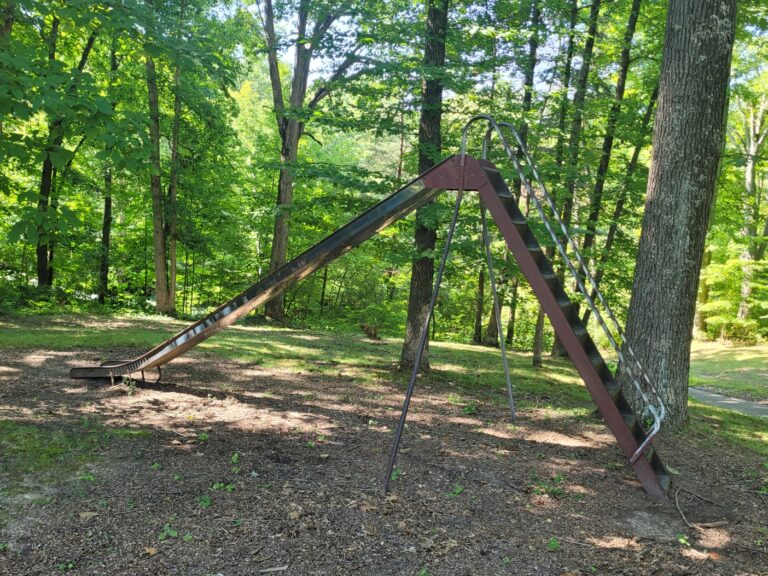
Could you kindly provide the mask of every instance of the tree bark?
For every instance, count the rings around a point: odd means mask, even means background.
[[[423,172],[434,166],[441,154],[441,130],[443,79],[445,63],[445,46],[448,18],[449,0],[428,0],[427,29],[423,62],[425,73],[422,88],[422,102],[419,132],[419,173]],[[424,224],[424,214],[431,209],[427,204],[416,211],[415,245],[417,256],[412,265],[405,339],[401,353],[400,369],[412,369],[416,359],[416,354],[427,314],[432,290],[434,270],[434,260],[431,254],[436,242],[436,230]],[[418,369],[430,370],[428,341]]]
[[[640,11],[641,0],[633,0],[627,25],[625,30],[620,58],[619,74],[616,85],[614,98],[608,115],[600,160],[590,201],[589,212],[582,247],[582,252],[587,258],[594,241],[596,228],[602,204],[604,187],[610,164],[615,134],[624,95],[627,77],[630,64],[630,51]]]
[[[640,242],[626,329],[627,342],[633,349],[662,396],[668,411],[664,426],[667,431],[680,430],[686,422],[690,347],[698,282],[708,221],[710,215],[724,138],[731,57],[735,30],[736,0],[672,0],[668,8],[658,107],[654,128],[652,156]],[[642,405],[622,370],[618,379],[631,403],[642,413]]]

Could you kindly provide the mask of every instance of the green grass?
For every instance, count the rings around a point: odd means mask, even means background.
[[[727,395],[750,400],[768,400],[768,344],[749,346],[732,346],[727,344],[711,342],[695,342],[692,347],[689,385],[703,388]]]
[[[364,385],[382,381],[406,384],[409,374],[395,372],[401,344],[400,340],[369,341],[360,334],[331,333],[239,324],[205,342],[196,349],[265,368],[349,378]],[[35,347],[55,349],[133,347],[139,351],[153,346],[185,326],[184,322],[156,317],[26,316],[0,319],[0,347]],[[432,372],[419,378],[422,384],[438,385],[461,400],[459,408],[472,404],[481,415],[483,402],[506,403],[505,383],[500,354],[497,349],[455,343],[437,342],[430,345]],[[592,412],[592,406],[588,393],[568,361],[546,360],[544,369],[531,369],[529,354],[509,353],[510,369],[518,406],[524,408],[533,405],[554,410],[557,418],[584,418]],[[741,385],[748,384],[759,391],[767,386],[764,374],[768,363],[768,346],[737,348],[711,344],[695,344],[692,371],[694,379],[717,373],[717,382]],[[717,437],[764,455],[768,453],[768,427],[764,421],[692,402],[691,407],[692,432],[703,437]],[[62,455],[48,453],[62,443],[53,442],[51,447],[43,450],[39,458],[54,459]],[[144,431],[112,431],[113,436],[143,435]]]
[[[96,461],[103,447],[114,438],[136,439],[150,436],[152,432],[142,429],[106,427],[93,419],[83,418],[78,424],[67,427],[31,423],[12,420],[0,420],[0,496],[10,496],[28,491],[30,487],[28,480],[33,475],[36,485],[50,485],[76,478],[93,481],[93,475],[82,472],[84,465]],[[0,526],[5,519],[0,514]]]
[[[706,441],[718,438],[748,449],[760,455],[768,457],[768,423],[765,418],[748,416],[732,411],[710,406],[694,401],[689,401],[690,431],[701,437]]]

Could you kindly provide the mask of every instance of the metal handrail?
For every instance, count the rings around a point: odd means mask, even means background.
[[[603,330],[611,346],[615,350],[621,366],[628,370],[630,380],[642,399],[654,422],[646,438],[630,458],[631,463],[635,463],[645,449],[661,429],[661,424],[666,415],[666,408],[660,394],[650,379],[627,340],[623,331],[610,307],[599,290],[596,282],[561,218],[556,205],[541,179],[535,165],[515,127],[506,122],[497,122],[489,115],[479,115],[472,118],[467,125],[479,120],[486,120],[488,124],[483,144],[484,153],[486,153],[493,131],[499,136],[500,141],[513,165],[530,198],[534,201],[543,223],[591,310],[595,319]],[[543,205],[534,191],[530,181],[526,176],[515,154],[502,133],[502,128],[508,129],[516,140],[523,157],[552,213],[577,260],[583,276],[579,273],[547,216]],[[597,306],[584,284],[585,277],[592,288],[619,338],[624,345],[624,351],[620,347]],[[652,393],[656,402],[652,402],[638,381],[638,374]],[[466,142],[466,128],[462,138],[462,149]],[[627,363],[624,352],[632,361]]]

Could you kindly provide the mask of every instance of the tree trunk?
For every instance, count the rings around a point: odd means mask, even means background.
[[[652,156],[640,242],[626,329],[627,342],[633,349],[662,396],[668,410],[664,428],[669,431],[681,430],[686,421],[690,347],[699,274],[724,138],[731,57],[735,30],[736,0],[672,0],[668,9],[658,108],[654,128]],[[619,380],[631,403],[641,412],[641,404],[622,370]]]
[[[172,314],[176,303],[171,299],[171,293],[168,281],[166,233],[165,235],[165,205],[162,188],[161,177],[159,104],[156,71],[154,61],[151,56],[146,55],[146,64],[150,127],[150,152],[151,174],[150,178],[153,222],[153,238],[156,304],[157,311],[164,314]]]
[[[11,36],[12,29],[15,18],[15,2],[11,1],[7,1],[4,7],[0,11],[0,42]]]
[[[38,239],[36,247],[37,273],[37,282],[39,287],[48,287],[52,285],[48,248],[48,242],[49,230],[45,229],[50,195],[52,190],[54,168],[49,153],[55,151],[61,144],[63,140],[61,119],[57,118],[49,125],[49,141],[42,167],[37,208],[41,215],[41,221],[38,227]],[[56,53],[60,21],[57,17],[53,16],[50,33],[48,58],[51,63],[56,60]]]
[[[640,11],[641,0],[633,0],[627,25],[624,34],[620,61],[619,74],[616,85],[614,99],[609,112],[602,147],[602,151],[591,198],[586,228],[587,230],[583,240],[582,252],[587,258],[593,244],[598,220],[602,204],[604,185],[608,172],[611,158],[614,139],[621,109],[630,62],[630,49]]]
[[[525,60],[523,89],[522,114],[523,118],[519,128],[519,133],[522,144],[527,148],[528,138],[528,115],[531,109],[534,89],[535,70],[537,61],[537,54],[539,43],[539,29],[541,25],[541,15],[538,0],[533,0],[531,4],[531,12],[529,22],[530,35],[528,45],[528,53]],[[516,175],[513,184],[513,189],[520,196],[525,192],[522,188],[522,181]],[[516,153],[519,162],[523,165],[523,156],[522,149],[518,147]],[[567,64],[568,72],[570,78],[570,59]]]
[[[509,306],[510,310],[507,325],[507,329],[505,337],[505,342],[510,349],[514,343],[516,313],[518,300],[519,278],[519,274],[515,274],[512,281],[511,296]]]
[[[112,216],[112,190],[113,178],[111,161],[107,158],[104,173],[104,206],[102,223],[101,246],[98,287],[97,292],[98,302],[104,304],[108,294],[108,283],[110,263],[110,251]],[[114,81],[114,76],[118,68],[118,61],[116,52],[117,38],[113,37],[112,45],[110,51],[110,92]],[[105,146],[107,152],[112,151],[113,145],[109,144]],[[116,103],[113,99],[111,109],[115,109]]]
[[[580,153],[581,133],[583,125],[583,115],[591,63],[596,35],[601,0],[593,0],[590,10],[589,21],[586,41],[581,55],[582,63],[577,82],[572,107],[573,111],[568,144],[568,162],[566,172],[566,187],[561,216],[563,222],[566,228],[570,227],[573,213],[579,168],[578,166]],[[551,355],[559,357],[566,357],[566,352],[556,333]],[[564,264],[559,270],[558,275],[562,283],[565,275]]]
[[[51,194],[54,189],[53,185],[55,170],[51,157],[51,153],[57,152],[64,142],[64,117],[57,117],[49,124],[48,143],[42,168],[37,208],[41,215],[41,221],[38,225],[38,240],[36,249],[38,286],[51,286],[53,282],[53,248],[51,242],[52,229],[50,225],[49,204],[51,204]],[[54,15],[49,40],[49,51],[48,56],[49,62],[55,61],[59,34],[59,19]],[[92,31],[86,41],[81,56],[76,68],[79,73],[83,72],[96,39],[97,31]],[[68,88],[68,95],[73,97],[76,93],[79,76],[74,76]]]
[[[328,266],[326,265],[323,269],[322,283],[321,296],[320,294],[319,306],[321,313],[325,307],[326,293],[327,284],[328,276]]]
[[[424,57],[424,79],[422,87],[422,102],[419,132],[419,173],[423,172],[434,166],[441,154],[441,127],[443,80],[445,60],[445,45],[448,17],[449,0],[428,0],[427,29]],[[424,214],[431,209],[428,204],[416,210],[415,244],[417,256],[412,265],[405,339],[401,353],[400,368],[406,370],[413,367],[426,317],[431,296],[434,270],[434,261],[431,254],[436,242],[436,230],[424,224]],[[421,360],[420,370],[430,370],[428,342]]]
[[[706,334],[706,317],[701,308],[706,305],[709,299],[709,285],[705,282],[700,281],[694,325],[701,334]],[[710,250],[706,250],[703,257],[702,268],[702,272],[711,263],[712,253]]]
[[[166,211],[168,220],[167,224],[166,239],[168,250],[168,278],[169,300],[174,303],[176,299],[177,269],[177,204],[179,169],[179,138],[181,118],[181,95],[180,84],[181,72],[178,63],[174,72],[174,103],[173,107],[174,113],[171,138],[171,161]],[[183,12],[184,3],[180,5]]]
[[[636,144],[630,161],[627,166],[623,185],[615,206],[605,243],[602,249],[600,257],[596,267],[595,278],[595,284],[599,287],[605,272],[606,265],[611,255],[611,249],[617,233],[620,219],[624,212],[625,205],[630,187],[639,162],[639,157],[645,145],[647,129],[651,119],[658,95],[658,84],[653,90],[641,124],[641,134],[640,139]],[[581,322],[586,326],[591,315],[591,310],[587,305]],[[591,299],[595,301],[598,293],[592,288],[590,295]]]
[[[575,46],[575,31],[578,13],[578,4],[577,0],[570,0],[570,6],[569,29],[566,52],[566,58],[563,68],[562,93],[559,106],[557,136],[555,148],[555,162],[557,170],[553,176],[559,177],[560,173],[559,169],[562,165],[564,160],[565,130],[569,105],[569,99],[568,94],[570,86],[572,71],[572,65]]]
[[[533,347],[532,366],[535,368],[542,368],[543,334],[545,316],[543,308],[539,306],[538,310],[534,335]]]
[[[265,16],[264,25],[267,42],[269,48],[268,59],[275,111],[281,140],[281,165],[278,182],[277,205],[270,259],[270,273],[282,266],[286,261],[289,232],[290,206],[293,200],[294,171],[298,153],[299,141],[304,129],[304,122],[292,115],[286,116],[277,56],[277,40],[274,28],[274,15],[271,0],[266,0],[265,5]],[[313,49],[312,42],[307,43],[307,24],[309,13],[309,3],[305,0],[299,2],[298,13],[297,41],[294,47],[295,53],[291,91],[289,97],[289,112],[295,113],[304,107],[307,92],[309,72]],[[266,315],[278,321],[284,320],[284,296],[282,292],[265,305]]]
[[[738,320],[744,320],[748,319],[754,269],[754,263],[762,258],[764,240],[758,241],[757,236],[760,218],[760,193],[757,184],[757,164],[768,133],[768,123],[764,122],[768,109],[768,98],[763,96],[757,108],[751,107],[748,114],[744,114],[744,135],[739,137],[743,144],[743,151],[745,158],[745,171],[744,182],[745,196],[743,212],[744,220],[742,234],[745,238],[745,246],[741,256],[742,262],[742,282],[740,294],[741,297],[737,315]]]
[[[485,273],[485,267],[481,266],[478,276],[478,287],[476,301],[476,306],[474,328],[473,342],[477,344],[482,343],[482,321],[484,306],[484,295]]]

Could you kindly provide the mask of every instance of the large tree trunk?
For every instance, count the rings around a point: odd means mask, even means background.
[[[423,172],[434,166],[441,154],[441,129],[443,78],[445,58],[445,45],[448,17],[449,0],[429,0],[428,5],[426,42],[423,62],[425,73],[422,89],[422,103],[419,133],[419,173]],[[436,234],[435,228],[424,224],[424,213],[431,209],[427,204],[416,211],[415,245],[417,256],[412,265],[405,339],[401,353],[400,369],[410,369],[415,364],[416,354],[427,314],[432,291],[434,263],[431,253],[435,246]],[[421,359],[420,370],[430,369],[428,344]]]
[[[668,10],[658,107],[654,128],[652,157],[642,229],[626,331],[627,340],[662,396],[668,411],[664,426],[667,431],[680,430],[686,422],[690,347],[699,274],[724,138],[731,57],[735,30],[736,0],[671,0]],[[622,370],[618,381],[634,406],[640,412],[642,405]]]
[[[640,11],[641,0],[633,0],[627,25],[625,30],[620,58],[619,74],[616,85],[614,99],[609,111],[599,164],[590,203],[589,212],[586,226],[587,230],[583,240],[582,251],[587,258],[594,241],[596,228],[602,205],[604,187],[609,168],[616,129],[621,109],[630,62],[630,49]]]
[[[152,202],[154,262],[156,297],[156,308],[158,312],[165,314],[172,314],[176,304],[171,298],[171,292],[168,281],[167,254],[165,227],[165,207],[161,179],[159,102],[156,72],[154,61],[151,56],[146,55],[146,65],[150,127],[150,160],[151,166],[150,189]]]

